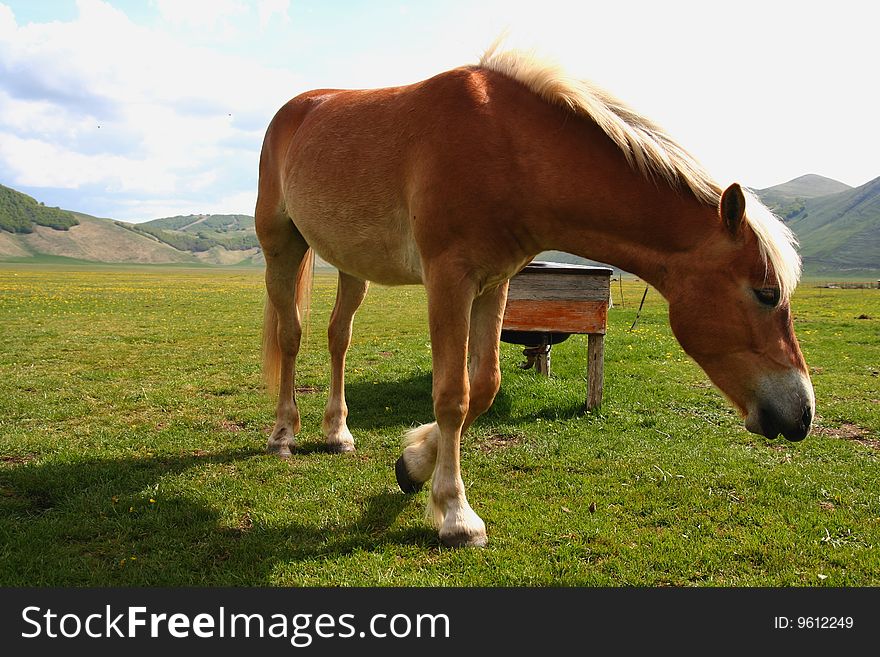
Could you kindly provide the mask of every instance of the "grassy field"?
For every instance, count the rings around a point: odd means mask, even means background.
[[[651,290],[636,331],[629,331],[643,287],[633,280],[613,287],[616,305],[609,315],[604,406],[580,415],[585,389],[586,338],[578,335],[553,349],[553,378],[518,370],[520,347],[502,345],[503,385],[496,403],[463,441],[463,471],[470,501],[488,525],[490,545],[484,550],[445,550],[423,517],[426,492],[408,498],[397,490],[393,470],[404,430],[431,419],[429,346],[422,288],[373,288],[357,318],[349,361],[348,398],[358,450],[353,456],[324,454],[319,425],[328,386],[325,328],[336,285],[330,276],[317,278],[311,330],[298,367],[303,430],[295,457],[285,462],[262,453],[274,414],[260,387],[259,338],[263,299],[261,272],[250,270],[119,269],[5,264],[0,276],[0,585],[321,585],[880,586],[880,290],[826,290],[803,284],[794,300],[797,330],[813,374],[818,410],[816,431],[801,444],[772,441],[745,432],[737,415],[672,339],[662,298]]]

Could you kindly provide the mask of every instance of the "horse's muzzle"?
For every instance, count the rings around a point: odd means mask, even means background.
[[[798,372],[791,372],[785,375],[764,379],[760,397],[764,398],[752,408],[745,419],[745,426],[749,431],[773,439],[780,435],[793,442],[802,440],[809,434],[814,416],[814,396],[812,386],[808,377]]]
[[[760,408],[757,414],[757,424],[751,424],[747,418],[746,427],[749,431],[763,435],[769,439],[774,439],[781,435],[788,440],[794,442],[803,440],[810,432],[813,413],[811,405],[806,405],[802,408],[800,418],[793,423],[785,420],[778,415],[774,408]]]

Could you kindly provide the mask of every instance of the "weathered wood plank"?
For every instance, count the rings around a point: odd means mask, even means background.
[[[535,360],[535,369],[537,373],[546,376],[550,377],[550,353],[548,350],[546,353],[538,354]]]
[[[586,407],[587,411],[598,407],[602,404],[604,369],[604,334],[590,334],[588,337],[588,386]]]
[[[541,300],[554,301],[569,300],[606,301],[610,296],[610,280],[608,276],[580,275],[539,272],[527,274],[521,273],[511,279],[508,294],[508,299],[519,300]]]
[[[606,329],[607,311],[607,301],[601,301],[520,300],[519,300],[508,298],[503,321],[503,328],[511,330],[546,332],[604,334]]]

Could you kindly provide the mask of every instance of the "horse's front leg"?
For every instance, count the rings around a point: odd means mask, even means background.
[[[346,354],[351,341],[353,316],[365,298],[368,287],[368,282],[341,272],[338,278],[337,295],[328,330],[328,342],[331,359],[331,381],[330,392],[322,426],[328,449],[332,452],[349,452],[355,449],[354,440],[346,422],[348,409],[345,399],[344,380]]]
[[[466,277],[445,271],[429,277],[426,283],[428,294],[429,318],[433,366],[433,394],[437,448],[429,504],[429,509],[438,528],[441,541],[448,546],[484,546],[487,541],[485,524],[473,510],[467,500],[460,465],[460,441],[469,406],[469,385],[467,367],[467,352],[470,312],[476,291],[467,284]]]
[[[463,435],[477,418],[490,408],[499,389],[501,378],[499,363],[499,341],[507,295],[508,281],[486,291],[474,300],[471,310],[468,347],[469,401],[467,414],[461,431]],[[405,448],[396,465],[397,482],[404,493],[415,493],[432,477],[436,461],[439,430],[436,422],[417,427],[408,432],[404,439]]]

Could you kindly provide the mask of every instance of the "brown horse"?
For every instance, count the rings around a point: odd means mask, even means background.
[[[455,69],[410,86],[370,90],[314,90],[298,96],[281,108],[269,125],[261,154],[256,227],[266,259],[267,300],[264,335],[266,380],[280,386],[275,427],[268,442],[268,451],[288,457],[300,422],[294,395],[295,361],[300,342],[302,298],[310,284],[312,254],[316,252],[339,270],[338,293],[329,328],[332,382],[323,428],[330,450],[353,451],[344,396],[344,365],[354,315],[372,280],[387,285],[422,283],[426,288],[433,363],[434,422],[412,430],[395,472],[402,490],[412,493],[431,478],[430,505],[442,542],[452,546],[486,544],[485,525],[468,503],[460,470],[460,436],[492,403],[500,385],[499,340],[508,279],[543,250],[560,250],[614,264],[647,280],[667,298],[672,329],[680,343],[743,414],[749,431],[798,441],[808,435],[814,410],[813,389],[792,325],[789,301],[801,269],[791,232],[752,196],[735,183],[723,191],[680,146],[653,124],[601,90],[522,54],[490,50],[476,66]],[[729,102],[741,102],[734,85]]]

